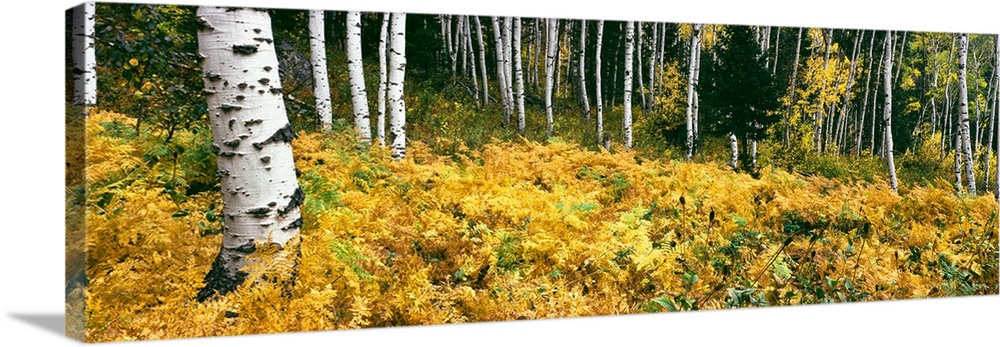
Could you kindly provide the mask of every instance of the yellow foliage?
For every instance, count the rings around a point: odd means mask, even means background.
[[[765,168],[757,179],[714,163],[703,164],[643,159],[626,152],[592,152],[569,143],[499,143],[449,156],[434,155],[428,146],[414,141],[405,160],[393,161],[383,147],[358,152],[349,134],[300,134],[293,147],[305,197],[300,260],[291,295],[270,284],[247,285],[223,297],[201,304],[193,299],[221,243],[221,235],[202,235],[207,216],[221,208],[221,195],[213,190],[175,200],[155,183],[170,164],[147,165],[142,158],[143,141],[124,141],[106,133],[110,121],[127,122],[120,114],[100,113],[87,120],[88,182],[101,185],[87,197],[87,233],[86,340],[112,341],[617,314],[658,311],[667,300],[680,310],[984,294],[997,294],[997,204],[989,197],[958,197],[946,189],[916,187],[896,194],[885,184],[847,184]],[[103,202],[97,192],[113,192],[115,198]]]

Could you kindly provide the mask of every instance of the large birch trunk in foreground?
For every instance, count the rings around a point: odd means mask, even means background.
[[[198,33],[199,52],[204,58],[202,65],[213,143],[212,148],[216,151],[223,203],[224,229],[221,249],[205,279],[206,285],[198,292],[197,299],[202,301],[218,293],[224,295],[248,279],[289,284],[294,280],[302,222],[300,210],[304,195],[296,180],[291,142],[294,137],[284,107],[269,17],[265,10],[199,7],[196,14],[202,26]]]
[[[353,12],[347,12],[346,28],[347,36],[347,57],[349,80],[356,132],[361,145],[367,145],[371,143],[370,124],[370,120],[367,95],[363,71],[361,40],[361,21],[360,12]]]
[[[890,183],[894,191],[898,191],[898,187],[894,159],[891,120],[892,122],[892,63],[893,50],[892,41],[892,31],[886,33],[885,44],[885,49],[884,76],[883,80],[884,90],[884,134],[885,150],[890,177]]]
[[[964,162],[968,193],[972,194],[976,194],[976,185],[974,173],[974,161],[971,147],[969,121],[967,75],[966,69],[967,61],[967,54],[969,42],[967,33],[961,33],[959,40],[959,63],[958,67],[959,97],[959,128],[961,140],[961,149]]]
[[[309,10],[309,32],[310,56],[313,70],[314,94],[317,114],[323,129],[330,130],[332,126],[332,109],[329,84],[327,72],[326,51],[324,29],[324,11],[320,10]]]
[[[623,94],[623,143],[627,149],[632,149],[632,104],[631,100],[632,94],[632,86],[634,38],[635,25],[633,21],[626,22],[625,37],[624,75]]]
[[[94,45],[96,5],[94,2],[87,2],[72,9],[72,48],[74,95],[73,104],[83,106],[94,106],[97,102],[96,93],[97,89],[96,54]]]

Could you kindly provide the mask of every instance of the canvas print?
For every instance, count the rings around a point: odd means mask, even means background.
[[[996,34],[603,20],[599,18],[527,18],[469,14],[387,13],[87,2],[66,12],[66,331],[71,338],[97,342],[650,313],[998,294],[999,71],[1000,43]]]

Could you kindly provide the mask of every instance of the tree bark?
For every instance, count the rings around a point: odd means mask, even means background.
[[[309,29],[310,55],[313,69],[314,94],[317,114],[323,129],[330,130],[332,126],[332,109],[327,71],[325,38],[324,31],[324,11],[320,10],[310,10],[308,27]]]
[[[885,101],[884,108],[884,135],[886,146],[886,154],[890,177],[890,183],[894,191],[898,191],[898,187],[893,151],[893,144],[891,127],[892,113],[892,74],[891,76],[893,48],[891,37],[891,31],[886,33],[885,44],[886,54],[884,68],[884,76],[883,80],[884,84]]]
[[[633,21],[626,22],[625,37],[624,81],[623,88],[623,141],[626,149],[632,149],[632,84],[634,37],[635,26]]]
[[[971,147],[968,108],[968,92],[966,70],[968,46],[968,33],[961,33],[959,39],[959,63],[958,67],[959,91],[959,121],[961,142],[963,157],[965,165],[965,171],[968,193],[976,195],[976,185],[974,173],[974,161]]]
[[[97,104],[96,92],[97,92],[96,54],[94,45],[96,6],[96,2],[86,2],[72,9],[72,35],[71,50],[72,48],[74,94],[73,105],[85,106],[84,117],[87,113],[86,108]]]
[[[693,156],[695,135],[694,134],[694,110],[696,82],[697,56],[700,49],[700,34],[701,24],[693,24],[690,49],[687,104],[686,115],[686,128],[687,132],[686,143],[687,150],[686,155],[686,160],[690,161]]]
[[[504,61],[503,67],[505,71],[504,76],[506,78],[505,85],[505,92],[509,103],[510,115],[513,116],[515,109],[515,99],[513,91],[513,79],[512,56],[512,17],[503,17],[502,28],[503,35],[502,39],[503,43],[503,63]]]
[[[484,43],[482,26],[478,16],[473,16],[477,34],[479,50],[480,71],[480,75],[482,78],[482,97],[484,106],[489,106],[489,87],[486,63],[486,54],[485,43]]]
[[[851,98],[851,91],[853,84],[855,72],[857,65],[859,50],[859,44],[864,34],[863,30],[858,30],[857,35],[855,39],[850,69],[843,101],[837,135],[839,149],[842,153],[846,153],[846,141],[842,141],[844,134],[846,131],[846,125]]]
[[[605,143],[604,139],[603,118],[602,82],[601,74],[602,68],[602,52],[604,21],[600,19],[597,24],[595,56],[595,92],[597,112],[596,110],[597,123],[596,128],[598,144],[601,145]],[[609,150],[609,146],[605,146],[605,150]]]
[[[389,39],[389,34],[388,30],[391,13],[383,13],[383,18],[380,30],[379,47],[378,45],[380,81],[379,82],[377,102],[378,102],[377,129],[376,131],[378,140],[380,146],[386,146],[386,135],[385,131],[386,123],[386,99],[388,75],[387,56],[387,46]]]
[[[202,64],[208,111],[223,201],[224,229],[220,251],[205,279],[205,285],[196,296],[201,302],[217,294],[225,295],[250,278],[255,284],[266,280],[289,287],[294,282],[302,222],[300,208],[304,195],[297,182],[291,144],[293,134],[285,111],[272,36],[270,18],[265,10],[198,7],[196,14],[202,25],[197,35]]]
[[[521,17],[513,17],[513,24],[512,47],[514,66],[513,68],[515,80],[515,96],[518,115],[517,122],[517,130],[523,137],[525,134],[525,118],[524,95],[524,87],[522,67],[521,46]]]
[[[501,100],[503,107],[504,117],[503,119],[505,127],[509,125],[512,112],[511,100],[508,99],[508,92],[507,79],[505,75],[506,71],[504,59],[505,58],[503,36],[501,29],[500,21],[495,15],[492,19],[494,34],[497,78],[500,90]]]
[[[643,46],[643,22],[638,22],[636,26],[637,33],[635,47],[635,65],[634,70],[636,74],[636,79],[639,84],[639,92],[641,100],[642,109],[644,110],[648,108],[648,103],[646,97],[646,90],[643,75],[643,69],[642,64],[643,60],[642,56]]]
[[[734,170],[738,168],[738,144],[736,135],[734,133],[730,133],[729,138],[731,149],[731,157],[729,163],[728,163]]]
[[[589,121],[590,117],[590,105],[589,103],[586,85],[585,63],[586,49],[586,34],[587,24],[586,20],[581,20],[580,37],[578,73],[579,73],[579,85],[582,105],[583,107],[584,119]]]
[[[367,95],[363,69],[361,38],[361,19],[360,12],[350,11],[347,14],[346,32],[347,30],[347,58],[350,88],[354,115],[355,128],[359,142],[363,146],[369,145],[371,141],[370,119]]]
[[[551,137],[553,134],[553,128],[554,122],[552,96],[553,95],[555,67],[556,41],[556,31],[557,19],[548,19],[546,28],[547,34],[547,42],[545,73],[546,77],[545,90],[546,124],[546,137]]]
[[[399,160],[406,157],[406,135],[405,131],[406,119],[406,111],[404,95],[404,89],[406,62],[406,31],[406,13],[392,13],[390,21],[390,45],[388,63],[389,68],[387,97],[389,101],[390,137],[391,155],[393,159]]]
[[[874,59],[874,46],[875,32],[873,31],[870,39],[868,65],[866,73],[864,98],[861,112],[859,116],[860,120],[858,123],[858,127],[855,151],[855,156],[860,157],[862,146],[862,137],[864,130],[864,124],[866,117],[869,101],[869,97],[871,77]]]

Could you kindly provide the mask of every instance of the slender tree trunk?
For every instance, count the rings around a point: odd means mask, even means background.
[[[968,108],[968,92],[966,71],[968,44],[968,33],[961,33],[959,40],[959,70],[958,74],[959,82],[959,121],[962,151],[965,164],[965,170],[968,193],[976,195],[976,185],[974,173],[974,161],[971,147]]]
[[[73,104],[84,106],[83,116],[86,116],[88,107],[97,105],[96,91],[97,92],[96,54],[94,45],[96,6],[95,2],[86,2],[72,9],[72,35],[71,50],[72,48],[74,95]]]
[[[547,43],[545,73],[546,74],[545,95],[546,119],[546,136],[549,137],[553,136],[553,130],[554,122],[552,97],[554,86],[555,63],[556,57],[556,31],[557,19],[548,19],[547,28]]]
[[[505,126],[509,125],[512,112],[512,106],[508,98],[507,89],[507,79],[505,75],[506,71],[504,59],[505,55],[504,48],[506,47],[503,42],[503,35],[501,30],[500,21],[495,15],[492,19],[494,33],[494,37],[496,61],[497,80],[500,88],[499,93],[501,96],[501,102],[503,106],[504,117],[503,121]]]
[[[829,84],[825,77],[822,80],[821,90],[819,96],[819,108],[814,116],[815,128],[816,129],[814,139],[816,148],[818,149],[819,153],[825,153],[827,140],[824,136],[824,129],[827,121],[824,116],[826,92],[828,84]],[[829,67],[831,47],[832,45],[832,29],[828,29],[830,30],[824,34],[826,43],[825,48],[823,71],[827,71]]]
[[[634,50],[635,49],[636,54],[634,71],[636,72],[636,78],[639,84],[639,92],[641,100],[642,108],[644,110],[648,108],[648,103],[646,97],[646,90],[644,80],[642,73],[643,69],[642,64],[643,60],[642,56],[643,46],[643,22],[638,22],[636,26],[637,32],[637,37]]]
[[[536,18],[534,22],[536,36],[535,39],[535,55],[533,65],[534,63],[533,75],[534,73],[534,90],[537,91],[540,87],[539,69],[541,68],[541,62],[540,60],[542,56],[541,52],[542,44],[542,39],[543,35],[542,30],[540,22],[544,19]],[[547,51],[547,45],[546,47],[546,53]],[[547,30],[545,34],[547,35]]]
[[[1000,35],[997,35],[995,39],[995,60],[996,64],[994,68],[995,77],[997,81],[996,87],[994,93],[994,118],[996,121],[996,127],[992,128],[991,132],[996,131],[998,137],[1000,137]],[[998,156],[997,163],[995,188],[994,192],[1000,204],[1000,138],[998,138],[996,144],[996,152]]]
[[[586,40],[587,24],[586,20],[581,20],[579,55],[579,86],[584,115],[584,119],[589,121],[590,117],[590,107],[586,85],[585,63],[586,61]]]
[[[696,82],[695,78],[697,66],[697,56],[700,49],[700,34],[701,24],[693,24],[690,48],[688,87],[686,118],[687,133],[686,144],[687,147],[686,160],[691,161],[694,149],[694,110]]]
[[[870,129],[870,137],[869,135],[870,143],[870,153],[872,156],[876,156],[875,147],[876,143],[875,137],[877,117],[877,98],[879,93],[873,93],[872,100],[872,121]],[[884,69],[885,57],[887,53],[883,46],[883,50],[879,62],[878,70]],[[882,79],[884,74],[878,74],[875,85],[877,86],[885,82]]]
[[[503,50],[504,56],[504,62],[503,67],[505,71],[504,77],[506,78],[505,85],[505,90],[509,104],[510,112],[511,116],[513,116],[515,109],[515,100],[513,90],[512,44],[512,17],[504,17],[502,24],[503,37],[502,41],[504,46]]]
[[[731,149],[731,156],[729,164],[735,171],[738,167],[738,144],[736,135],[734,133],[730,133],[729,138]]]
[[[645,106],[644,112],[649,112],[650,108],[655,102],[656,80],[654,71],[655,71],[659,48],[658,44],[660,35],[659,28],[660,27],[659,23],[653,23],[653,34],[651,44],[651,48],[649,56],[648,79],[648,98],[649,101]]]
[[[851,97],[851,91],[853,84],[855,72],[857,65],[859,50],[859,43],[863,37],[864,32],[858,29],[854,44],[854,45],[850,67],[849,76],[847,82],[841,113],[837,136],[838,140],[838,146],[842,153],[846,153],[846,142],[842,140],[846,131],[846,125]]]
[[[795,52],[795,59],[794,59],[792,75],[790,81],[789,103],[784,120],[784,143],[787,148],[790,144],[789,131],[790,124],[789,119],[792,115],[792,111],[795,104],[796,89],[797,81],[797,73],[800,62],[800,55],[802,38],[803,28],[800,27],[798,33],[797,44]]]
[[[456,48],[458,60],[458,68],[459,74],[463,74],[466,69],[466,54],[465,43],[466,31],[464,23],[465,16],[460,15],[456,17],[457,26],[454,37],[454,44]]]
[[[310,10],[308,27],[309,29],[310,54],[313,71],[314,92],[317,114],[323,129],[328,130],[332,129],[332,108],[330,95],[330,90],[327,73],[326,52],[324,29],[324,11],[320,10]]]
[[[348,68],[353,109],[354,115],[355,127],[359,142],[362,146],[366,146],[370,144],[371,140],[371,134],[368,104],[363,68],[361,42],[361,19],[360,12],[352,11],[347,12],[347,21],[346,25],[347,33],[347,50]]]
[[[634,39],[635,25],[633,21],[626,22],[625,37],[624,81],[623,88],[623,141],[626,149],[632,149],[632,83]]]
[[[198,32],[199,53],[203,58],[202,65],[208,110],[223,200],[224,229],[221,248],[205,279],[205,286],[197,293],[197,300],[203,301],[217,294],[226,295],[248,279],[255,283],[267,281],[289,286],[294,282],[302,222],[300,208],[304,195],[297,182],[291,143],[294,135],[289,124],[282,98],[277,59],[273,45],[270,19],[266,11],[250,9],[230,9],[219,7],[199,7],[196,14],[203,25]],[[247,267],[253,264],[265,264],[262,270],[251,273]],[[251,82],[263,94],[246,87]]]
[[[893,82],[894,85],[898,85],[898,79],[901,74],[901,71],[903,63],[903,57],[905,53],[906,48],[906,44],[908,32],[904,30],[902,39],[899,46],[899,53],[897,59],[896,65],[896,69]]]
[[[523,137],[525,134],[525,117],[524,94],[524,87],[522,67],[521,46],[521,17],[513,17],[513,24],[512,46],[514,66],[513,68],[515,79],[515,95],[518,115],[517,122],[517,130]]]
[[[772,75],[777,75],[777,66],[779,55],[780,40],[781,26],[776,27],[775,47],[774,52],[774,62],[772,65]]]
[[[479,47],[480,74],[482,78],[482,86],[483,84],[482,92],[483,106],[489,106],[489,87],[486,63],[486,51],[483,36],[482,26],[478,16],[473,16],[475,24]]]
[[[482,108],[482,103],[480,99],[480,88],[478,80],[478,70],[476,65],[475,50],[472,42],[471,25],[468,16],[463,16],[462,22],[465,34],[464,37],[468,60],[468,64],[469,68],[468,71],[472,78],[475,91],[474,96],[477,108]]]
[[[598,144],[600,145],[605,143],[604,139],[603,118],[602,82],[601,74],[602,68],[602,52],[604,20],[599,20],[597,24],[595,56],[595,92],[597,112],[597,123],[596,128]],[[605,146],[605,150],[609,150],[609,146]]]
[[[380,78],[379,82],[378,95],[377,135],[378,141],[380,146],[386,146],[386,135],[385,131],[386,125],[386,97],[388,76],[387,59],[387,46],[389,39],[389,34],[388,30],[391,13],[383,13],[383,18],[380,30],[380,36],[378,49]]]
[[[860,120],[858,124],[857,136],[855,150],[855,156],[860,157],[862,146],[862,137],[864,130],[864,124],[869,102],[870,85],[874,58],[874,47],[875,31],[873,30],[871,35],[869,47],[868,67],[866,68],[865,89],[862,109],[859,116]]]
[[[453,44],[452,33],[452,29],[453,15],[447,15],[444,23],[445,29],[445,43],[447,47],[449,55],[449,60],[451,68],[451,72],[453,76],[456,74],[456,66],[457,62],[455,46]]]
[[[884,79],[883,77],[885,95],[884,102],[884,135],[886,146],[886,154],[890,177],[890,183],[894,191],[898,191],[898,187],[893,151],[893,144],[891,127],[892,113],[892,76],[891,74],[893,49],[891,37],[891,31],[886,33],[885,44],[886,55],[885,60]]]
[[[942,128],[942,148],[941,152],[942,160],[945,155],[947,149],[946,145],[948,141],[954,134],[952,121],[950,89],[950,81],[951,63],[953,56],[956,40],[958,39],[953,33],[952,38],[953,39],[949,50],[949,57],[946,63],[947,67],[945,87],[944,93],[945,99],[945,107],[944,122]],[[961,187],[960,178],[957,182],[957,187]]]
[[[389,101],[390,135],[389,141],[392,152],[392,158],[398,160],[405,158],[406,154],[406,135],[405,131],[406,121],[406,109],[404,95],[404,87],[406,64],[406,13],[392,13],[390,21],[390,40],[388,62],[389,71],[387,97]]]

